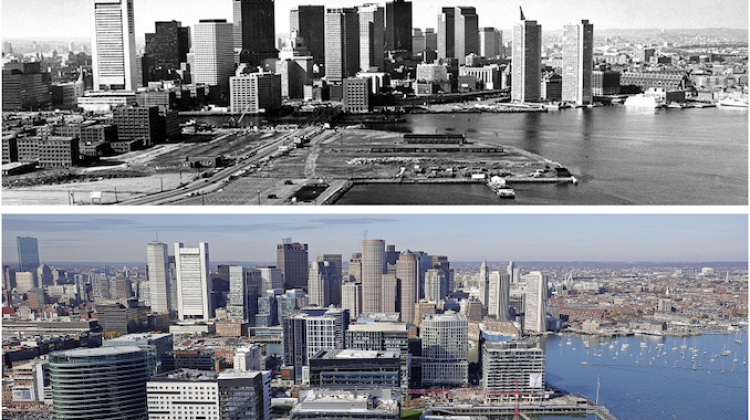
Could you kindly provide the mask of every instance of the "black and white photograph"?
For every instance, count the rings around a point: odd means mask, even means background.
[[[747,1],[743,0],[701,1],[593,0],[500,2],[484,0],[398,1],[360,5],[351,1],[331,0],[319,5],[302,5],[295,1],[119,0],[3,0],[3,205],[488,205],[748,205]]]

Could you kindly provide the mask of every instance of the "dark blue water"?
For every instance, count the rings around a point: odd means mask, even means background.
[[[638,204],[747,205],[748,198],[748,111],[722,108],[641,110],[617,106],[588,109],[569,109],[557,112],[518,114],[438,114],[408,115],[404,123],[382,126],[378,128],[418,133],[465,133],[468,138],[494,144],[514,146],[536,153],[568,167],[581,182],[578,186],[536,185],[518,185],[516,202],[489,200],[487,192],[469,191],[469,201],[460,191],[466,191],[466,185],[437,186],[431,185],[377,185],[355,186],[337,204],[510,204]]]
[[[613,339],[588,338],[591,347],[585,348],[581,337],[570,336],[571,344],[567,345],[568,336],[550,336],[545,339],[547,362],[547,381],[553,386],[596,399],[597,375],[600,381],[599,402],[620,420],[663,420],[748,419],[748,366],[742,364],[748,353],[748,334],[738,335],[710,335],[686,338],[685,344],[688,348],[682,349],[683,339],[674,337],[663,338],[636,336],[617,338],[618,343],[612,343]],[[710,356],[720,354],[725,347],[733,352],[731,356],[718,356],[712,364]],[[694,371],[689,347],[698,348]],[[624,342],[630,345],[624,352],[621,347]],[[602,346],[598,342],[615,345],[611,350],[608,345]],[[642,350],[640,342],[645,342],[648,346]],[[602,357],[593,356],[600,349]],[[666,356],[655,357],[666,352]],[[584,360],[588,366],[580,365]],[[742,344],[734,342],[739,338]],[[681,352],[686,355],[682,360]],[[656,346],[663,342],[663,347]],[[739,362],[733,363],[735,357]]]

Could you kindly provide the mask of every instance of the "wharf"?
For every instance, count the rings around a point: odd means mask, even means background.
[[[532,416],[551,416],[558,415],[579,416],[594,415],[600,420],[619,420],[603,406],[596,405],[586,398],[586,402],[579,404],[549,405],[520,405],[520,411],[523,415]],[[515,409],[515,405],[506,405],[502,406],[464,406],[442,407],[429,407],[430,414],[450,416],[484,416],[491,419],[500,417],[505,418],[512,417]]]
[[[578,181],[573,177],[507,177],[505,179],[508,184],[517,183],[575,183]]]

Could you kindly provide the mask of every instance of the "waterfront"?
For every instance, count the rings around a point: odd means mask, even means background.
[[[580,393],[592,399],[596,398],[597,376],[600,382],[599,402],[620,420],[655,420],[748,419],[748,366],[742,362],[747,360],[748,348],[748,333],[739,334],[719,335],[705,335],[685,338],[679,337],[636,336],[616,337],[549,336],[543,339],[547,360],[546,369],[547,381],[550,385],[576,394]],[[690,347],[697,349],[694,371]],[[725,348],[733,353],[727,356],[719,356]],[[589,348],[584,347],[584,342],[588,342]],[[738,338],[743,344],[736,344]],[[623,343],[628,345],[623,351]],[[601,356],[593,356],[600,351]]]
[[[579,185],[533,185],[513,186],[518,192],[515,203],[489,199],[488,192],[477,190],[457,194],[459,186],[414,186],[356,185],[337,204],[410,204],[416,202],[428,204],[611,204],[746,205],[748,198],[748,123],[746,110],[728,110],[724,108],[640,110],[618,106],[605,107],[572,109],[546,113],[510,114],[462,114],[444,115],[434,114],[404,115],[405,122],[396,124],[380,124],[376,128],[425,134],[440,132],[464,134],[469,138],[500,145],[514,146],[548,158],[569,168],[580,181]]]

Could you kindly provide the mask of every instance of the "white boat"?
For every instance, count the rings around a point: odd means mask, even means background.
[[[728,98],[726,98],[719,101],[717,105],[724,107],[735,107],[748,108],[748,103],[746,98],[744,101],[742,100]]]
[[[627,98],[624,104],[626,107],[647,108],[659,108],[665,106],[664,102],[659,98],[653,95],[637,94]]]

